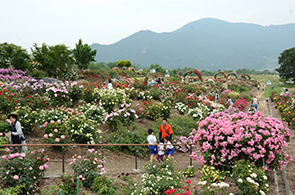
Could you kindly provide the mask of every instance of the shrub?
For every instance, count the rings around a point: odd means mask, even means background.
[[[200,172],[202,175],[200,181],[206,181],[210,183],[222,183],[220,182],[224,181],[225,177],[227,174],[227,172],[221,171],[216,170],[214,166],[207,166],[205,165],[200,171]]]
[[[62,193],[64,195],[72,195],[77,193],[77,185],[79,185],[79,188],[80,190],[82,186],[82,181],[83,179],[81,175],[79,178],[77,178],[73,177],[73,179],[71,175],[66,176],[64,175],[62,175],[61,180],[62,178],[62,182],[58,187]]]
[[[181,145],[174,147],[178,150],[185,153],[189,151],[190,148],[194,147],[194,145],[188,145],[190,144],[194,144],[194,135],[196,134],[196,130],[194,128],[193,130],[189,135],[188,137],[184,136],[175,137],[174,142],[177,144],[188,144],[186,145]]]
[[[177,102],[175,105],[175,108],[178,113],[182,115],[184,115],[188,112],[188,108],[189,109],[187,105],[186,105],[181,102]]]
[[[107,143],[112,144],[142,144],[147,143],[146,139],[148,135],[147,130],[138,127],[137,123],[133,123],[128,127],[119,126],[116,132],[113,132],[107,139]],[[115,152],[123,151],[125,153],[134,155],[136,150],[136,146],[109,146],[107,148]],[[148,146],[137,146],[138,156],[143,157],[145,157],[147,153],[149,150]]]
[[[83,185],[87,187],[90,187],[97,176],[102,174],[104,171],[104,161],[100,152],[101,151],[97,151],[94,149],[88,149],[88,153],[86,156],[82,156],[75,154],[72,158],[72,162],[71,160],[70,164],[75,174],[80,175],[84,178]]]
[[[241,112],[230,115],[220,111],[220,113],[212,114],[204,120],[199,123],[199,127],[194,139],[196,141],[200,151],[200,155],[199,157],[193,153],[191,156],[194,159],[198,159],[200,163],[219,167],[223,166],[228,169],[233,165],[235,161],[242,159],[248,160],[255,165],[259,167],[263,166],[263,160],[266,163],[265,170],[278,169],[282,169],[283,165],[293,158],[282,151],[287,145],[285,137],[286,135],[290,135],[290,129],[276,118],[270,118],[266,117],[259,112],[257,112],[253,115]]]
[[[106,115],[105,120],[107,124],[109,124],[112,129],[116,130],[119,125],[120,124],[125,126],[129,126],[131,123],[137,119],[138,119],[138,114],[137,116],[136,111],[131,108],[129,104],[123,103],[118,110],[116,109],[112,112],[110,114]]]
[[[156,120],[161,116],[161,115],[160,111],[161,112],[159,104],[154,104],[156,105],[146,105],[145,111],[146,109],[146,114],[147,118],[148,118],[155,121]]]
[[[193,167],[189,167],[184,169],[181,171],[181,172],[183,176],[188,177],[194,177],[195,172],[195,168]]]
[[[65,124],[58,122],[51,121],[43,130],[45,134],[43,136],[47,144],[67,144],[71,143],[71,138],[69,134],[68,129]],[[60,151],[62,150],[62,146],[51,146],[55,149]]]
[[[246,106],[247,106],[247,100],[241,97],[240,97],[234,102],[233,107],[234,107],[238,108],[240,111],[244,111]]]
[[[152,164],[148,163],[144,166],[146,171],[147,172],[143,174],[141,178],[141,183],[133,187],[135,188],[131,194],[131,195],[148,194],[165,194],[166,189],[174,188],[178,188],[182,185],[180,185],[181,179],[181,174],[174,171],[175,163],[176,163],[173,158],[174,157],[170,157],[163,162],[160,162],[160,166],[157,162],[153,162]]]
[[[49,162],[49,158],[44,154],[43,150],[39,150],[37,151],[33,151],[26,153],[18,153],[6,155],[3,155],[0,160],[1,170],[1,174],[0,176],[7,185],[11,187],[15,187],[23,185],[21,188],[23,194],[32,193],[35,189],[36,184],[38,183],[40,179],[44,178],[45,171],[48,167],[47,163]]]
[[[231,178],[235,184],[240,190],[240,194],[244,195],[253,194],[268,194],[269,190],[268,178],[267,177],[265,171],[262,167],[257,167],[252,164],[248,161],[241,160],[237,162],[236,163],[233,167]]]
[[[88,103],[88,104],[83,105],[78,107],[78,111],[84,113],[84,114],[87,120],[88,119],[94,121],[98,123],[104,123],[105,121],[105,115],[107,114],[102,106]]]
[[[92,186],[91,187],[92,190],[98,194],[96,195],[108,195],[113,194],[111,195],[116,195],[118,194],[117,190],[119,189],[118,187],[118,183],[115,183],[113,178],[109,179],[104,175],[100,176],[97,176],[93,182]]]

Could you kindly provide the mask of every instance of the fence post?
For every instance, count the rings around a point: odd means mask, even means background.
[[[64,146],[62,146],[62,171],[64,175],[64,169],[65,171],[64,164]]]
[[[135,170],[137,170],[137,146],[135,146]]]
[[[79,184],[80,180],[79,182],[79,177],[77,177],[76,188],[77,186],[77,195],[79,195],[80,188],[79,190],[80,187]]]
[[[103,151],[104,147],[102,146],[101,145],[101,150],[102,158],[103,160]]]
[[[192,161],[191,155],[190,157],[190,167],[192,167]],[[191,144],[190,151],[190,155],[192,154],[192,146]]]

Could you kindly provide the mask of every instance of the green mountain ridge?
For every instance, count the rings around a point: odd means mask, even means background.
[[[159,64],[166,68],[192,67],[202,70],[233,69],[242,68],[255,69],[274,68],[278,67],[277,59],[281,52],[295,46],[295,24],[263,26],[254,24],[240,23],[231,23],[217,19],[207,18],[189,23],[174,31],[162,33],[157,33],[147,30],[137,32],[113,44],[107,45],[103,45],[95,43],[90,47],[97,50],[96,60],[99,62],[112,62],[122,60],[129,60],[133,63],[139,64],[143,67],[148,67],[152,64]]]

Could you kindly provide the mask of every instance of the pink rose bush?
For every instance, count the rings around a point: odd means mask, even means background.
[[[45,171],[48,167],[48,163],[50,160],[41,149],[36,151],[32,151],[25,153],[17,153],[9,154],[1,156],[0,161],[0,168],[1,166],[0,175],[0,179],[7,185],[11,187],[21,186],[21,191],[22,189],[23,194],[30,194],[34,191],[37,184],[40,180],[44,178]]]
[[[244,111],[246,106],[247,106],[247,99],[245,99],[241,97],[236,100],[235,101],[233,105],[233,107],[235,107],[241,111]]]
[[[265,170],[278,169],[282,169],[283,164],[287,164],[293,157],[283,152],[283,149],[288,146],[284,137],[290,135],[290,129],[284,124],[276,118],[269,118],[258,112],[253,115],[241,112],[230,115],[222,112],[211,115],[204,120],[199,122],[199,126],[196,134],[194,140],[199,148],[200,156],[192,152],[191,156],[194,160],[198,160],[202,164],[210,165],[218,167],[224,166],[228,168],[234,164],[234,162],[241,159],[248,160],[254,165],[258,166],[263,166],[265,161]]]

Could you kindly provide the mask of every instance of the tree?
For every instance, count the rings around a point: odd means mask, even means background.
[[[23,49],[19,46],[13,44],[9,44],[6,42],[0,44],[0,68],[7,68],[11,66],[15,68],[15,69],[26,70],[31,70],[30,61],[29,63],[30,57],[30,56],[25,49]]]
[[[294,82],[295,74],[295,47],[293,47],[293,48],[283,51],[278,58],[280,66],[280,67],[275,70],[279,72],[279,76],[283,79],[288,79],[292,78]]]
[[[125,62],[125,66],[128,68],[132,66],[130,65],[132,65],[130,60],[126,60]]]
[[[97,52],[96,50],[92,50],[90,46],[87,44],[82,44],[82,39],[79,39],[78,44],[76,44],[76,48],[72,50],[74,51],[73,52],[75,60],[75,64],[77,64],[78,68],[83,70],[88,68],[89,63],[95,61],[95,57]]]
[[[164,76],[166,73],[166,71],[161,65],[157,64],[150,64],[152,65],[148,68],[148,72],[149,71],[153,69],[155,69],[156,72],[161,72]]]
[[[126,61],[122,60],[121,60],[117,63],[117,67],[118,66],[122,69],[125,65],[126,67]]]
[[[63,73],[67,72],[72,69],[73,64],[74,60],[72,56],[72,52],[68,48],[68,47],[63,44],[61,44],[53,46],[47,46],[44,42],[41,47],[38,47],[35,43],[32,49],[31,47],[33,58],[33,60],[38,62],[42,64],[42,67],[44,71],[48,73],[49,76],[58,76],[62,74]]]

